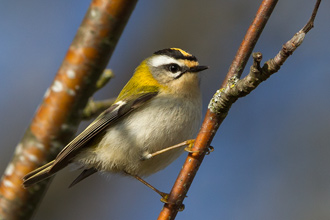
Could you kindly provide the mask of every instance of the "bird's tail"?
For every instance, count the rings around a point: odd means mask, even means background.
[[[55,160],[52,161],[34,170],[23,177],[23,184],[24,188],[26,188],[32,185],[45,179],[50,177],[56,173],[57,172],[50,172],[51,169],[53,164],[54,164]]]

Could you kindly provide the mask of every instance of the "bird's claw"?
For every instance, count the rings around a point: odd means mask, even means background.
[[[162,198],[161,197],[160,201],[166,204],[170,204],[175,205],[177,206],[177,210],[179,211],[183,211],[185,209],[185,205],[183,204],[177,205],[173,203],[168,202],[168,200],[169,194],[163,193]]]
[[[189,144],[188,147],[187,146],[184,150],[190,153],[201,153],[201,151],[193,151],[192,148],[194,144],[194,142],[193,142]],[[207,155],[208,155],[212,152],[214,151],[214,147],[210,146],[209,146],[205,153]]]

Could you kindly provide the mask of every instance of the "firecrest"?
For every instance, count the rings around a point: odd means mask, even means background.
[[[114,104],[102,113],[81,133],[69,143],[65,147],[54,160],[24,176],[23,186],[27,187],[53,175],[71,163],[77,164],[83,168],[82,172],[73,182],[71,186],[97,172],[103,172],[120,173],[133,176],[137,178],[150,175],[166,167],[178,157],[183,151],[183,147],[168,148],[195,136],[199,128],[201,116],[201,98],[198,72],[205,70],[207,66],[200,66],[195,56],[177,48],[158,50],[150,57],[146,59],[137,67],[133,76],[121,91]],[[153,157],[152,155],[156,152],[163,151]]]

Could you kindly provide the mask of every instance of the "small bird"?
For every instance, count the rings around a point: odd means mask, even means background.
[[[121,173],[132,176],[143,182],[142,177],[150,175],[166,167],[178,157],[183,151],[183,147],[168,148],[194,137],[198,130],[201,118],[201,101],[199,72],[209,67],[199,65],[196,57],[179,48],[170,48],[157,51],[150,57],[144,60],[136,69],[132,77],[122,90],[113,105],[102,113],[81,133],[63,148],[54,160],[31,172],[23,178],[23,186],[28,187],[53,175],[71,163],[76,164],[85,170],[74,180],[70,186],[74,185],[89,176],[97,172]]]

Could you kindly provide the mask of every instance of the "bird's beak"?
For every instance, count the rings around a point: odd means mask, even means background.
[[[196,67],[191,67],[189,70],[189,72],[198,72],[208,69],[208,66],[194,66]]]

